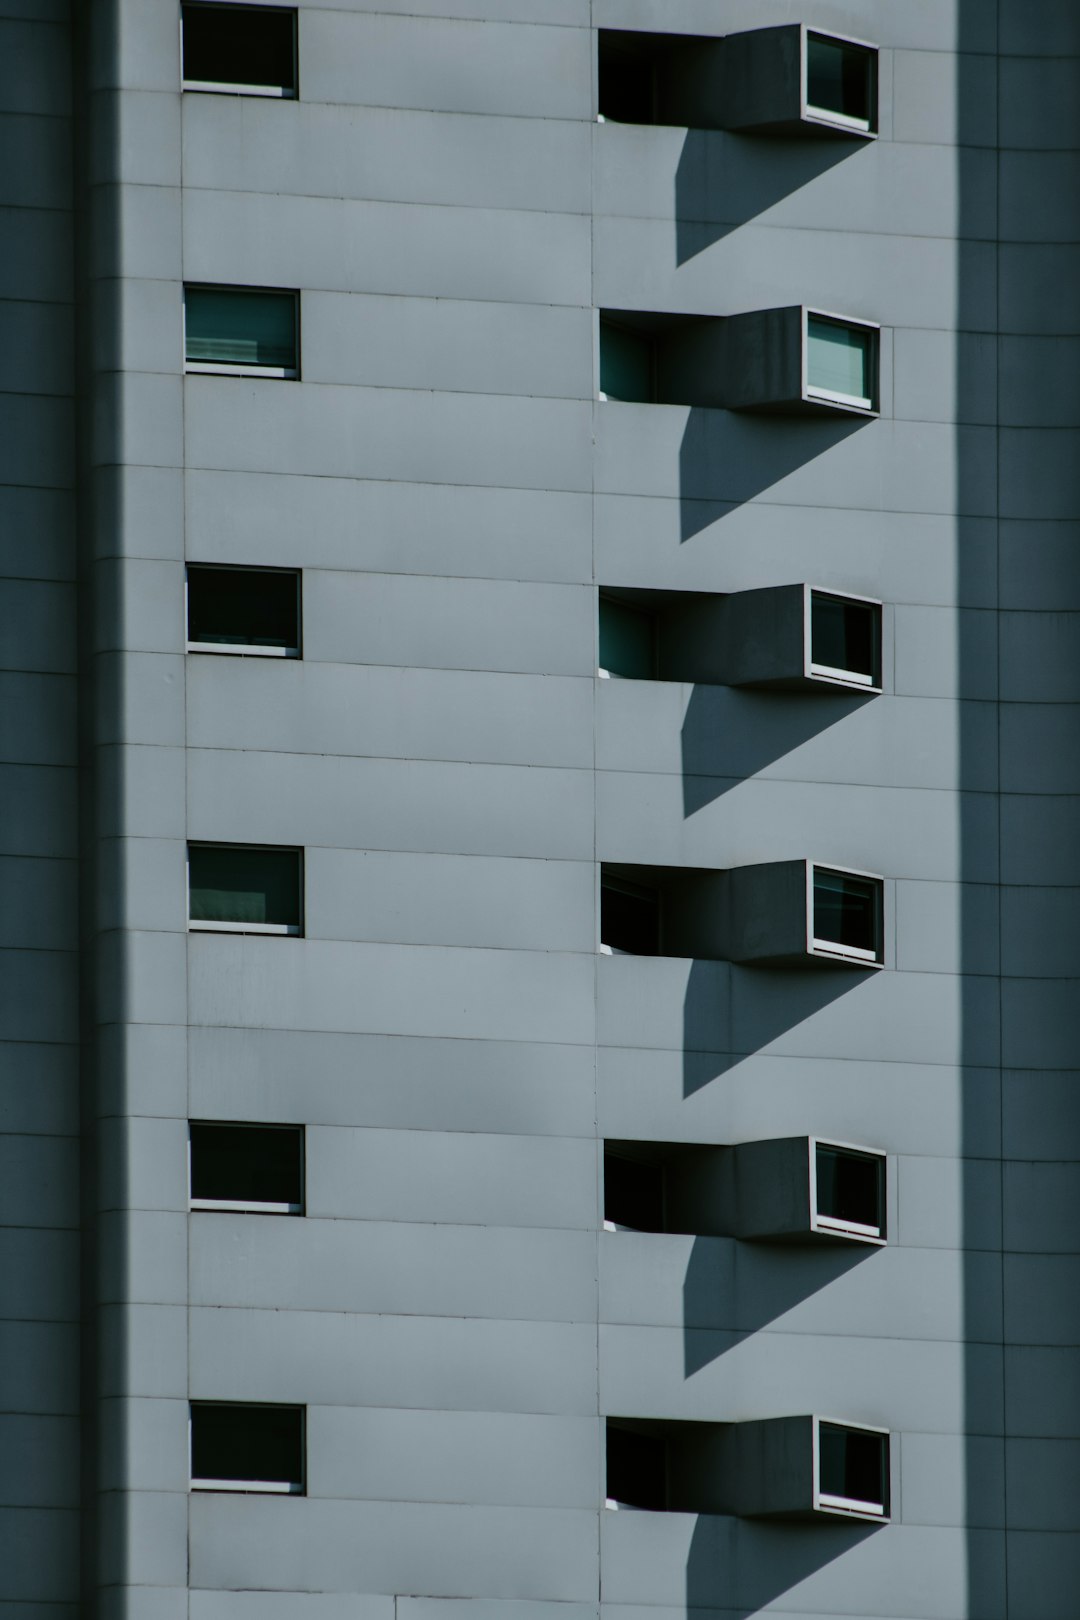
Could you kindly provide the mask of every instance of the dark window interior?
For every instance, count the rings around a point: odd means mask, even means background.
[[[643,955],[657,955],[660,947],[659,892],[603,873],[601,884],[601,942],[616,952]]]
[[[655,679],[657,671],[657,619],[655,614],[630,606],[618,599],[601,594],[599,598],[599,663],[601,668],[615,675],[639,679]]]
[[[191,1195],[193,1199],[248,1203],[271,1203],[301,1206],[303,1195],[303,1128],[296,1126],[270,1126],[192,1122],[190,1126],[191,1169]]]
[[[874,52],[811,32],[807,42],[807,102],[811,107],[872,124],[874,113]]]
[[[876,604],[861,603],[813,591],[811,598],[811,662],[815,664],[865,677],[874,685],[880,684],[880,611]]]
[[[225,921],[237,923],[274,924],[298,928],[301,922],[301,858],[299,850],[219,844],[190,844],[189,849],[189,874],[190,918],[194,921]]]
[[[296,12],[286,9],[242,5],[208,4],[186,4],[182,6],[183,28],[183,79],[189,81],[279,89],[296,93]]]
[[[816,939],[843,947],[872,952],[876,957],[880,955],[881,884],[877,881],[816,867],[814,872],[813,933]]]
[[[599,77],[599,112],[606,119],[619,122],[650,124],[656,122],[656,92],[654,59],[649,48],[650,36],[603,29],[599,32],[598,55]]]
[[[824,1494],[885,1507],[887,1499],[887,1436],[822,1423],[819,1428],[820,1459],[819,1490]]]
[[[666,1444],[663,1437],[631,1430],[610,1419],[607,1424],[606,1449],[607,1462],[606,1497],[628,1506],[657,1511],[666,1511],[668,1501]]]
[[[247,288],[189,287],[185,289],[185,360],[199,364],[273,368],[294,372],[297,367],[297,298],[295,292]]]
[[[194,642],[233,646],[267,647],[298,651],[300,646],[300,574],[289,571],[190,565],[188,569],[188,640]]]
[[[645,1232],[660,1232],[664,1230],[664,1167],[662,1163],[635,1159],[606,1149],[604,1157],[604,1219],[617,1225]]]
[[[191,1403],[192,1478],[274,1482],[298,1486],[304,1483],[304,1411],[302,1407],[259,1405],[229,1405],[221,1403]]]
[[[656,338],[651,334],[601,315],[600,324],[600,391],[610,399],[619,401],[655,403],[657,396]]]
[[[817,1211],[821,1215],[832,1219],[885,1230],[885,1163],[881,1156],[818,1144],[816,1150]]]

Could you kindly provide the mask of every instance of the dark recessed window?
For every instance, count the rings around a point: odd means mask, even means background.
[[[192,1206],[250,1210],[271,1213],[301,1213],[303,1208],[304,1132],[301,1126],[256,1125],[193,1121],[190,1125],[190,1169]]]
[[[247,288],[190,287],[185,288],[185,368],[190,371],[292,378],[298,376],[297,299],[296,292]]]
[[[816,949],[857,961],[879,962],[882,958],[882,880],[814,866],[813,870],[813,944]]]
[[[885,1159],[883,1155],[818,1142],[815,1151],[816,1206],[814,1223],[817,1228],[876,1238],[885,1236]]]
[[[299,656],[301,648],[300,623],[300,573],[295,571],[189,565],[187,572],[188,646],[197,650],[256,652],[266,655]]]
[[[888,1507],[888,1436],[877,1432],[822,1422],[818,1426],[819,1452],[819,1502],[821,1506],[864,1512],[884,1516]]]
[[[295,935],[302,931],[302,853],[299,849],[225,844],[192,844],[188,845],[189,919],[194,928]]]
[[[285,8],[219,4],[183,4],[182,13],[183,88],[201,89],[294,98],[297,88],[296,57],[296,12]]]
[[[612,1225],[647,1232],[660,1232],[664,1230],[664,1166],[660,1163],[641,1160],[605,1149],[604,1160],[604,1220]]]
[[[599,114],[606,120],[650,125],[656,121],[655,66],[649,48],[650,36],[642,35],[636,40],[632,34],[601,28],[598,39]]]
[[[807,317],[806,390],[808,398],[870,411],[876,408],[876,365],[878,333],[876,328],[810,313]]]
[[[631,402],[655,402],[657,394],[656,359],[656,340],[652,335],[602,316],[600,320],[600,349],[599,360],[600,392],[606,399]]]
[[[607,674],[636,679],[655,679],[657,671],[657,620],[654,614],[628,605],[620,600],[601,594],[599,598],[599,668]]]
[[[606,1497],[609,1502],[623,1506],[665,1512],[668,1502],[667,1477],[667,1448],[663,1437],[627,1428],[613,1420],[608,1420],[606,1432]]]
[[[812,32],[807,36],[806,87],[807,110],[860,133],[871,133],[876,127],[876,51],[862,46]]]
[[[194,1488],[254,1490],[298,1494],[304,1490],[305,1408],[295,1406],[194,1402],[191,1406],[191,1478]]]
[[[605,873],[601,880],[601,945],[606,952],[648,955],[658,955],[660,944],[660,912],[658,891]]]
[[[811,595],[811,674],[854,685],[876,688],[881,685],[881,610],[879,605],[814,591]]]

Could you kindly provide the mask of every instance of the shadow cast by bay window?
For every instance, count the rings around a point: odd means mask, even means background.
[[[304,1209],[304,1127],[293,1125],[272,1125],[192,1120],[189,1126],[189,1160],[190,1208],[195,1209],[270,1214],[302,1214]]]
[[[189,563],[187,570],[187,650],[191,652],[297,658],[301,657],[301,576],[298,570],[270,569]]]
[[[190,1408],[190,1481],[192,1490],[244,1492],[299,1495],[305,1493],[305,1448],[306,1410],[301,1406],[193,1401]]]
[[[298,92],[297,57],[297,11],[280,7],[223,3],[219,0],[186,0],[181,9],[182,90],[294,99]]]
[[[297,936],[303,934],[303,852],[297,848],[211,843],[190,843],[188,847],[188,876],[189,924],[190,930]]]
[[[225,286],[186,285],[184,291],[184,348],[185,372],[295,380],[299,378],[299,294],[294,290]]]

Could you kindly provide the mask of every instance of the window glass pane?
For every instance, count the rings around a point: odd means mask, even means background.
[[[821,1493],[867,1503],[884,1506],[886,1437],[823,1423],[819,1426],[820,1466],[819,1487]]]
[[[879,950],[880,885],[877,881],[814,868],[813,935],[818,940],[876,954]]]
[[[619,676],[642,679],[654,679],[656,672],[656,620],[654,614],[631,607],[620,601],[601,595],[599,599],[599,660],[601,668]]]
[[[808,37],[807,75],[807,102],[810,107],[869,124],[872,117],[873,60],[871,52],[811,33]]]
[[[293,293],[197,288],[187,288],[185,295],[186,357],[188,361],[296,369],[296,299]]]
[[[600,325],[600,390],[610,399],[633,402],[652,402],[655,397],[653,373],[653,341],[649,336],[603,319]]]
[[[811,663],[869,677],[875,685],[879,678],[878,631],[879,611],[875,606],[857,603],[818,593],[811,593]]]
[[[192,566],[188,567],[188,639],[194,642],[275,647],[296,650],[299,646],[299,575],[290,572]]]
[[[660,1232],[664,1230],[663,1207],[663,1165],[630,1158],[605,1150],[604,1163],[604,1219],[613,1223],[640,1231]]]
[[[252,6],[183,5],[183,78],[188,81],[295,90],[295,12],[283,8],[264,9]]]
[[[191,1159],[191,1195],[193,1199],[251,1203],[276,1203],[299,1205],[302,1199],[303,1130],[298,1127],[255,1126],[193,1122],[190,1127]]]
[[[612,37],[612,31],[601,29],[599,33],[599,111],[604,118],[616,121],[646,124],[654,122],[654,65],[643,48],[636,48],[622,36]]]
[[[665,1511],[667,1504],[666,1475],[666,1445],[661,1437],[625,1429],[610,1421],[607,1426],[607,1472],[606,1497],[630,1506],[657,1511]]]
[[[817,1210],[819,1215],[844,1222],[881,1229],[884,1223],[884,1162],[880,1156],[839,1149],[819,1144],[816,1150]]]
[[[657,892],[615,878],[601,877],[601,942],[615,951],[634,954],[653,955],[659,953],[659,897]]]
[[[240,845],[189,845],[190,920],[196,921],[225,921],[239,923],[274,924],[298,927],[300,923],[300,860],[298,851],[244,847]]]
[[[193,1403],[191,1409],[192,1431],[192,1478],[197,1479],[218,1479],[303,1484],[304,1412],[302,1407],[229,1405],[214,1403]]]
[[[807,376],[809,386],[833,394],[870,402],[871,392],[870,349],[872,334],[864,329],[847,327],[811,315],[808,320],[808,347]]]

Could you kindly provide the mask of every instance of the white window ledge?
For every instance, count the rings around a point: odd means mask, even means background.
[[[300,651],[299,647],[284,648],[242,643],[228,643],[187,641],[186,651],[208,654],[239,656],[281,658],[300,658]]]
[[[880,689],[872,674],[811,663],[809,672],[811,676],[836,683],[876,690]]]
[[[305,1488],[298,1482],[238,1479],[234,1480],[193,1478],[190,1482],[191,1490],[259,1493],[268,1494],[303,1494]]]
[[[818,1496],[818,1504],[820,1508],[880,1519],[885,1518],[884,1505],[880,1503],[865,1502],[857,1499],[850,1499],[840,1496],[822,1494]]]
[[[280,86],[243,84],[220,81],[203,81],[184,79],[182,83],[182,90],[208,93],[240,95],[279,99],[296,99],[296,92],[294,88]]]
[[[857,409],[869,413],[874,411],[873,401],[869,397],[848,395],[840,392],[836,392],[811,385],[807,385],[805,393],[807,399],[846,408]]]
[[[806,116],[811,120],[826,122],[840,128],[863,134],[871,133],[870,119],[856,117],[808,103],[806,107]]]
[[[255,365],[241,365],[213,362],[185,360],[184,370],[186,374],[198,374],[294,380],[298,379],[300,372],[295,368]]]
[[[844,946],[836,942],[815,938],[811,942],[811,954],[829,957],[838,960],[848,961],[862,965],[877,966],[883,965],[880,957],[876,951]]]
[[[293,1215],[303,1213],[303,1205],[281,1202],[255,1202],[244,1200],[233,1200],[201,1199],[191,1198],[189,1207],[193,1211],[219,1211],[245,1213]]]
[[[816,1213],[814,1217],[813,1230],[883,1243],[882,1230],[879,1225],[867,1225],[839,1219]]]
[[[299,925],[203,920],[189,919],[188,926],[190,931],[197,931],[284,936],[298,936],[302,933]]]

